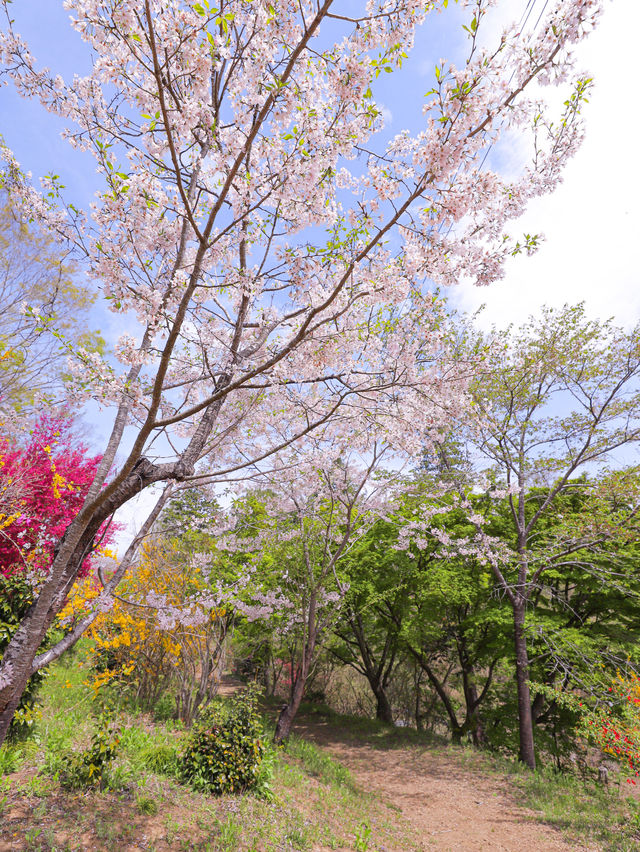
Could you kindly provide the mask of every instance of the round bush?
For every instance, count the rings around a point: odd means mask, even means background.
[[[196,789],[220,795],[237,793],[255,788],[260,780],[260,770],[265,750],[261,721],[257,713],[257,692],[255,688],[249,688],[235,696],[228,707],[216,707],[209,710],[194,727],[182,756],[183,775]]]

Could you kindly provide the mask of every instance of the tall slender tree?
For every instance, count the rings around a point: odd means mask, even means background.
[[[640,502],[634,490],[629,491],[627,504],[612,516],[607,492],[616,480],[606,478],[581,487],[591,491],[590,510],[580,514],[581,523],[552,523],[553,535],[543,534],[558,509],[557,498],[575,487],[575,478],[583,471],[605,466],[614,452],[640,441],[640,327],[627,332],[608,322],[589,321],[581,305],[556,312],[546,309],[540,319],[531,321],[522,329],[497,336],[488,350],[487,369],[480,372],[472,392],[477,416],[468,435],[482,455],[491,462],[498,485],[488,491],[500,499],[507,498],[512,541],[502,541],[490,565],[513,610],[513,617],[521,760],[534,769],[535,759],[532,705],[529,685],[530,671],[527,644],[527,613],[548,572],[574,572],[576,553],[604,545],[630,525],[635,529]],[[481,536],[482,522],[481,513],[474,515]]]
[[[16,410],[31,412],[42,408],[44,402],[59,401],[64,397],[64,382],[67,371],[67,360],[74,347],[80,345],[90,351],[103,351],[104,341],[99,333],[89,331],[89,311],[96,295],[78,279],[72,263],[67,261],[65,249],[61,251],[51,234],[36,226],[29,226],[20,220],[10,203],[6,192],[0,192],[0,362],[0,416],[6,417]]]

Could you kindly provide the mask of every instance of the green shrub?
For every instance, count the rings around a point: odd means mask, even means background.
[[[227,708],[219,705],[208,709],[193,729],[182,755],[182,775],[195,789],[216,794],[236,793],[252,789],[265,783],[261,768],[265,751],[264,736],[261,721],[257,711],[257,688],[250,687],[234,696]]]
[[[180,777],[180,743],[171,738],[167,739],[167,734],[157,730],[150,732],[135,726],[123,728],[120,738],[119,750],[127,760],[132,771],[139,774],[145,769],[149,769],[156,773],[176,777]]]
[[[0,777],[15,772],[19,767],[22,761],[23,757],[21,749],[13,743],[7,742],[0,746]]]
[[[141,760],[144,766],[154,772],[165,775],[176,777],[180,775],[180,756],[175,745],[169,744],[162,743],[158,744],[151,744],[141,752]]]
[[[153,718],[155,722],[163,722],[175,719],[176,709],[176,703],[174,695],[169,692],[163,692],[155,703],[152,709]]]
[[[96,729],[92,737],[91,744],[88,748],[81,752],[70,755],[66,768],[61,775],[61,780],[64,785],[75,789],[98,786],[103,789],[108,785],[110,765],[116,756],[120,742],[119,731],[107,716],[101,715],[97,720]]]
[[[139,813],[147,815],[156,815],[158,812],[158,803],[152,798],[146,795],[136,796],[136,806]]]

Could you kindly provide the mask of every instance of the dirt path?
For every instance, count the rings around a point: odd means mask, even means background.
[[[500,852],[569,852],[577,850],[596,852],[597,847],[568,845],[556,830],[535,821],[535,814],[519,805],[509,791],[507,779],[479,774],[462,767],[446,754],[415,747],[384,749],[375,748],[335,729],[325,722],[304,720],[296,726],[296,732],[320,745],[350,770],[363,789],[374,791],[400,810],[415,830],[415,839],[425,850],[450,850],[454,852],[480,852],[485,849]]]

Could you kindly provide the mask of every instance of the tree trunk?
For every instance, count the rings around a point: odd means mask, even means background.
[[[420,675],[422,670],[418,668],[414,660],[414,694],[415,698],[414,717],[417,731],[422,731],[424,728],[423,721],[423,717],[420,711],[421,701],[421,692]]]
[[[474,747],[479,747],[485,743],[485,731],[478,708],[485,695],[492,677],[492,668],[490,668],[484,690],[480,696],[476,687],[474,665],[471,660],[464,634],[457,640],[457,648],[461,669],[466,710],[464,729],[471,732]]]
[[[147,486],[166,480],[183,481],[193,473],[195,463],[216,419],[223,401],[222,397],[208,406],[195,434],[180,459],[176,463],[155,464],[142,456],[132,463],[127,473],[119,473],[123,478],[118,483],[118,477],[103,490],[104,499],[92,510],[90,505],[96,496],[90,487],[83,509],[67,528],[56,547],[49,575],[36,599],[7,646],[0,664],[0,746],[4,741],[15,712],[31,675],[38,650],[48,629],[67,598],[86,556],[92,551],[96,535],[102,523],[112,516],[116,510],[143,491]],[[102,483],[97,480],[97,491]]]
[[[480,748],[486,741],[484,726],[478,708],[480,702],[475,684],[472,680],[473,673],[473,669],[471,668],[463,672],[463,688],[466,706],[466,715],[464,728],[471,733],[473,745]]]
[[[69,593],[85,558],[92,550],[95,538],[101,525],[120,505],[139,493],[145,485],[153,481],[153,465],[146,459],[141,459],[135,466],[131,477],[121,484],[109,500],[84,524],[79,517],[70,524],[57,546],[49,575],[36,599],[27,612],[6,648],[0,664],[0,745],[4,741],[13,717],[33,670],[34,661],[46,633]]]
[[[525,631],[525,600],[520,600],[514,608],[514,631],[516,676],[518,704],[519,738],[519,759],[534,771],[536,766],[533,732],[533,721],[530,691],[528,683],[529,677],[529,665]]]
[[[481,748],[486,744],[486,735],[483,723],[480,717],[475,717],[473,720],[474,726],[472,729],[472,740],[474,747]]]
[[[303,674],[302,669],[293,688],[290,701],[283,706],[278,718],[274,735],[274,744],[281,744],[289,737],[292,723],[298,711],[303,697],[307,676],[307,672]]]
[[[376,693],[376,718],[386,724],[393,726],[394,722],[391,706],[385,691],[383,687],[379,687]]]
[[[307,628],[307,638],[302,647],[302,655],[301,664],[291,690],[289,702],[283,706],[279,716],[274,734],[274,744],[281,744],[288,738],[293,720],[297,713],[303,697],[308,676],[312,666],[318,633],[318,627],[316,617],[317,602],[315,589],[310,596],[308,607]],[[294,660],[292,655],[292,679]]]
[[[359,650],[362,666],[353,666],[359,671],[365,675],[376,700],[376,718],[390,725],[394,724],[392,711],[386,692],[387,683],[393,669],[396,653],[396,643],[394,637],[387,632],[385,643],[377,661],[367,641],[365,634],[365,628],[361,617],[359,613],[349,612],[348,617],[349,624]]]
[[[453,666],[450,666],[441,682],[422,653],[411,645],[407,644],[407,648],[426,674],[429,681],[434,688],[448,715],[451,729],[452,743],[457,745],[460,744],[462,736],[467,730],[466,726],[459,724],[455,710],[451,701],[445,690],[445,684]]]

